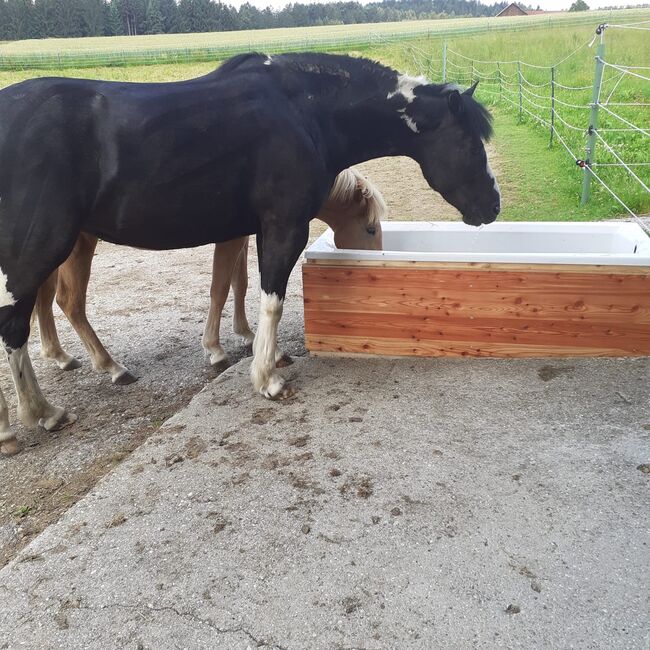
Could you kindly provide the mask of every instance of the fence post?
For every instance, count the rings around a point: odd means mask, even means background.
[[[590,117],[587,142],[585,150],[585,162],[581,205],[585,205],[589,201],[591,174],[591,166],[595,161],[596,131],[598,127],[599,100],[604,66],[603,61],[605,47],[603,40],[604,26],[599,26],[597,33],[600,31],[600,40],[595,58],[595,68]]]
[[[474,60],[472,60],[471,65],[471,76],[469,85],[473,84],[475,73]]]
[[[553,144],[554,133],[555,115],[555,65],[551,69],[551,98],[550,133],[549,148],[551,148]]]
[[[517,63],[518,89],[519,99],[519,117],[518,122],[521,123],[522,121],[522,85],[521,64],[520,60]]]
[[[443,44],[442,65],[442,83],[446,83],[447,79],[446,68],[447,70],[447,43],[446,40]]]
[[[501,73],[500,62],[497,62],[497,70],[499,86],[499,99],[502,99],[502,78]]]

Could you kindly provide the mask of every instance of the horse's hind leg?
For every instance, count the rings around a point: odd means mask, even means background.
[[[97,244],[97,237],[81,232],[68,259],[59,268],[56,298],[58,304],[74,328],[90,355],[93,368],[110,374],[113,383],[120,385],[126,385],[136,381],[137,377],[130,372],[127,368],[114,361],[101,342],[87,319],[86,310],[86,295],[91,269],[93,257]]]
[[[233,328],[234,333],[242,337],[247,345],[251,345],[254,339],[254,335],[248,322],[245,309],[245,300],[248,287],[248,245],[249,239],[247,236],[236,263],[232,276],[231,284],[233,289],[234,305]]]
[[[55,361],[60,369],[66,371],[81,368],[81,363],[75,358],[63,350],[59,340],[52,309],[52,305],[55,298],[58,274],[56,269],[48,278],[39,290],[36,303],[36,313],[38,318],[41,346],[41,356],[46,359],[51,359]]]
[[[213,271],[210,295],[211,299],[209,311],[202,340],[203,347],[210,356],[210,364],[215,365],[226,362],[228,358],[220,343],[220,324],[222,312],[229,292],[233,271],[247,238],[241,238],[216,244],[213,259]]]
[[[20,451],[20,447],[16,438],[10,428],[8,407],[1,389],[0,390],[0,455],[9,456],[14,455]]]

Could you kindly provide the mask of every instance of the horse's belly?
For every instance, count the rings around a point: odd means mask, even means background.
[[[94,212],[83,226],[84,230],[113,243],[157,250],[191,247],[228,240],[256,232],[258,226],[246,206],[237,204],[216,193],[195,194],[188,196],[181,192],[171,195],[160,193],[141,191],[130,195],[122,195],[118,199],[106,202]]]

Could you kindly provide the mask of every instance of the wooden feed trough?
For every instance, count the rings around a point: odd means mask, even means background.
[[[477,229],[459,223],[437,222],[386,222],[384,228],[384,251],[337,250],[329,230],[306,251],[303,271],[306,347],[315,354],[418,356],[546,357],[551,356],[650,356],[650,240],[636,223],[497,223]]]

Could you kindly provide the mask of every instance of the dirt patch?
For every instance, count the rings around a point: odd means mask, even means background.
[[[574,370],[574,366],[559,367],[548,365],[540,367],[537,374],[542,381],[547,382],[557,378],[563,374],[569,373]]]

